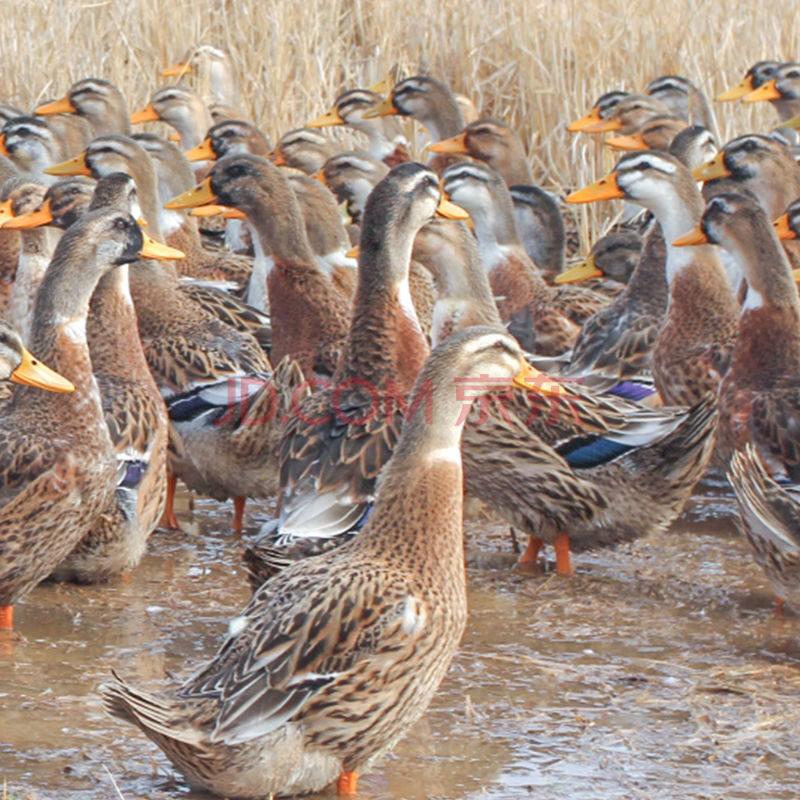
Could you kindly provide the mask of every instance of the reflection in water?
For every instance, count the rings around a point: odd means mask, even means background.
[[[548,574],[529,577],[505,570],[470,569],[470,622],[463,646],[430,712],[359,787],[362,798],[487,798],[536,797],[566,800],[668,797],[783,798],[800,792],[795,733],[800,722],[797,618],[775,618],[767,589],[730,523],[731,500],[708,485],[672,533],[620,549],[577,556],[578,576],[566,580]],[[17,633],[0,637],[0,781],[6,779],[10,796],[91,800],[116,796],[107,769],[126,798],[202,797],[186,787],[154,745],[130,727],[110,719],[101,708],[95,689],[112,667],[131,680],[158,685],[168,673],[180,679],[216,649],[230,619],[247,600],[247,584],[239,560],[241,545],[229,537],[229,509],[202,500],[195,509],[193,533],[156,533],[148,556],[129,582],[100,587],[42,585],[17,607]],[[503,526],[471,522],[467,538],[472,549],[509,548]]]

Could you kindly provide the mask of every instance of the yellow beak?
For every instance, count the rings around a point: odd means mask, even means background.
[[[195,187],[174,198],[164,205],[166,209],[179,209],[192,208],[216,202],[217,198],[211,187],[211,179],[208,177]]]
[[[346,257],[353,259],[358,259],[360,254],[360,246],[355,246],[346,252]]]
[[[208,204],[194,207],[189,212],[189,216],[198,217],[210,217],[220,215],[227,211],[229,207],[219,204]]]
[[[23,348],[21,363],[10,376],[10,380],[17,383],[57,392],[71,392],[75,390],[74,385],[68,380],[36,359],[27,349]]]
[[[555,277],[554,284],[560,284],[575,283],[597,277],[602,277],[604,273],[595,264],[594,256],[590,254],[582,263],[570,269],[563,272]]]
[[[588,186],[571,194],[566,198],[566,202],[574,204],[585,203],[606,199],[623,198],[624,194],[618,185],[616,172],[612,172],[607,176]]]
[[[440,200],[436,210],[436,216],[456,220],[466,220],[470,218],[469,212],[460,206],[452,202],[449,198],[448,194],[442,189]]]
[[[38,227],[48,224],[54,220],[51,210],[51,202],[48,197],[39,209],[27,213],[13,218],[2,224],[3,229],[28,229]]]
[[[520,365],[520,370],[513,380],[513,384],[522,389],[529,391],[535,391],[542,394],[553,395],[563,395],[567,394],[566,389],[555,380],[544,373],[531,366],[527,361],[523,360]]]
[[[645,141],[641,133],[638,132],[628,136],[617,136],[606,140],[605,144],[613,148],[630,151],[648,150],[650,147]]]
[[[160,243],[154,240],[141,230],[143,240],[143,244],[138,254],[143,258],[161,260],[180,260],[185,258],[185,254],[179,250]]]
[[[362,116],[363,119],[368,119],[391,115],[395,115],[399,113],[397,108],[393,104],[392,98],[388,98],[374,107],[366,111]]]
[[[69,160],[59,163],[44,170],[45,173],[51,175],[65,176],[80,175],[91,177],[92,173],[86,162],[86,153],[84,152]]]
[[[716,102],[730,102],[741,98],[753,91],[752,76],[746,76],[739,84],[724,92],[718,95],[715,99]]]
[[[454,137],[440,141],[428,146],[428,150],[435,153],[456,154],[466,154],[469,152],[466,144],[466,132],[463,132]]]
[[[63,98],[40,106],[34,110],[34,114],[39,115],[48,115],[66,113],[75,113],[78,111],[67,96]]]
[[[166,68],[161,71],[161,76],[166,77],[176,77],[193,71],[192,65],[186,62],[182,62]]]
[[[323,115],[308,123],[306,127],[317,128],[342,125],[346,124],[344,119],[341,116],[337,108],[333,108],[331,111]]]
[[[776,86],[776,79],[772,79],[759,87],[742,98],[742,103],[752,103],[756,102],[781,99],[781,95]]]
[[[601,120],[599,109],[595,108],[581,118],[572,122],[567,126],[567,130],[571,132],[576,132],[585,130],[588,126]]]
[[[206,160],[216,160],[217,156],[212,147],[211,138],[206,138],[201,144],[185,152],[184,155],[190,162],[194,162]]]
[[[789,214],[785,213],[775,220],[773,224],[776,233],[781,240],[785,240],[798,238],[798,234],[790,227],[789,220]]]
[[[161,119],[159,114],[155,109],[152,103],[149,103],[145,108],[132,114],[130,117],[130,124],[139,124],[151,121],[157,121]]]
[[[709,243],[709,239],[699,224],[687,233],[672,242],[673,246],[679,247],[688,246],[692,246]]]
[[[712,160],[696,168],[692,171],[692,175],[696,181],[705,181],[718,178],[729,177],[731,173],[726,166],[724,161],[725,151],[720,151]]]

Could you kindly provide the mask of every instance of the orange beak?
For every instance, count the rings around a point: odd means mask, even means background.
[[[640,131],[628,136],[620,136],[609,138],[604,144],[613,148],[630,151],[648,150],[650,147],[645,141]]]
[[[142,230],[143,244],[138,254],[143,258],[161,260],[180,260],[185,258],[185,253],[179,250],[160,243],[154,240]]]
[[[583,130],[587,133],[600,133],[620,130],[623,126],[621,120],[614,118],[609,118],[600,120],[587,125]]]
[[[709,239],[699,224],[687,233],[672,242],[673,246],[679,247],[700,245],[709,243]]]
[[[779,100],[782,96],[777,88],[776,79],[772,79],[746,95],[742,99],[742,103],[751,103],[772,100]]]
[[[311,177],[317,180],[325,186],[328,187],[328,186],[324,172],[324,170],[320,170]]]
[[[306,127],[315,128],[319,128],[331,126],[337,126],[347,124],[341,116],[337,108],[333,108],[331,111],[323,115],[308,123]]]
[[[605,199],[623,198],[624,194],[618,185],[616,172],[612,172],[607,176],[588,186],[571,194],[566,198],[566,202],[574,204],[587,203]]]
[[[288,164],[287,160],[284,157],[280,150],[275,150],[266,157],[276,166],[283,166]]]
[[[785,213],[773,222],[774,229],[780,240],[785,240],[798,238],[798,234],[790,227],[789,218],[789,214]]]
[[[71,392],[76,389],[71,382],[36,359],[27,349],[23,348],[22,353],[22,361],[10,376],[10,380],[17,383],[57,392]]]
[[[706,181],[718,178],[727,177],[731,175],[731,173],[726,166],[724,161],[725,151],[720,151],[712,160],[696,168],[692,172],[693,178],[697,181]]]
[[[544,373],[531,366],[528,362],[523,360],[520,366],[520,370],[513,380],[514,385],[527,391],[534,391],[548,395],[563,395],[567,394],[566,389],[555,380]]]
[[[161,76],[166,77],[178,77],[193,71],[192,65],[187,62],[182,62],[166,68],[161,71]]]
[[[29,229],[46,225],[52,222],[54,218],[51,211],[51,202],[48,197],[39,209],[27,213],[13,218],[2,225],[3,229]]]
[[[466,143],[466,132],[462,132],[457,136],[434,143],[428,147],[429,151],[437,153],[452,154],[468,154],[468,149]]]
[[[718,95],[715,99],[716,102],[730,102],[741,98],[753,91],[752,76],[747,76],[739,84],[724,92]]]
[[[201,183],[189,190],[174,198],[165,204],[165,208],[174,210],[190,208],[215,203],[217,197],[211,187],[211,178],[207,177]]]
[[[448,219],[459,220],[468,220],[470,217],[469,212],[460,206],[454,203],[449,199],[449,195],[445,191],[443,187],[439,203],[435,212],[436,216]]]
[[[0,227],[4,227],[5,224],[15,218],[12,208],[12,204],[10,200],[0,203]]]
[[[362,114],[362,119],[369,119],[391,115],[395,115],[399,113],[391,98],[387,98],[387,99]]]
[[[69,160],[57,164],[44,170],[45,173],[51,175],[65,176],[80,175],[91,177],[92,173],[86,162],[86,153],[84,152]]]
[[[49,115],[65,113],[75,113],[78,111],[71,102],[68,96],[63,98],[40,106],[34,110],[34,114],[39,115]]]
[[[601,120],[599,109],[595,108],[581,118],[572,122],[567,126],[567,130],[571,132],[576,132],[585,130],[589,126]]]
[[[149,103],[145,108],[132,114],[130,117],[130,124],[139,124],[151,121],[157,121],[161,119],[159,114],[154,108],[153,104]]]
[[[5,133],[0,134],[0,155],[7,157],[10,155],[5,145],[6,135]]]
[[[217,156],[212,147],[211,140],[210,138],[206,138],[201,144],[185,152],[185,156],[190,162],[194,162],[206,160],[216,160]]]

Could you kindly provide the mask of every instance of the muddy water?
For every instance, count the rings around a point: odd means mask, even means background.
[[[800,794],[797,731],[800,727],[800,654],[798,618],[775,616],[767,587],[734,530],[728,513],[732,503],[719,488],[705,487],[671,533],[617,550],[578,556],[576,578],[520,574],[503,568],[510,548],[503,526],[479,519],[469,523],[471,612],[463,647],[431,709],[392,754],[361,780],[361,798],[547,798],[577,800],[604,798],[786,798]],[[126,677],[155,687],[166,673],[182,676],[214,651],[230,619],[247,599],[246,578],[239,564],[239,546],[227,532],[231,510],[212,502],[198,502],[190,513],[184,500],[185,534],[156,533],[145,561],[128,582],[102,587],[41,586],[17,608],[18,633],[0,639],[0,778],[13,798],[99,799],[118,796],[113,782],[125,798],[205,797],[189,790],[158,750],[133,728],[105,717],[95,690],[113,667]]]

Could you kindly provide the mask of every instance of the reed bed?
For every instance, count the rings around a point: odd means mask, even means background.
[[[241,80],[242,110],[274,137],[327,110],[340,89],[376,82],[390,72],[403,76],[423,72],[436,75],[473,99],[481,114],[505,120],[521,132],[541,185],[559,192],[591,180],[613,164],[614,155],[600,150],[590,136],[567,133],[565,123],[588,110],[595,98],[612,87],[640,91],[651,78],[672,72],[689,76],[712,96],[740,79],[749,64],[764,58],[800,59],[800,17],[775,0],[716,2],[701,0],[504,0],[473,0],[469,3],[435,0],[177,0],[1,0],[0,51],[3,55],[3,80],[0,100],[30,107],[45,98],[61,96],[72,81],[91,75],[105,77],[121,86],[133,109],[144,105],[153,89],[164,83],[158,68],[177,61],[189,47],[204,41],[230,50]],[[722,139],[750,130],[767,131],[774,123],[774,112],[764,104],[748,107],[728,104],[717,107]],[[592,207],[577,211],[583,239],[597,227],[605,210]]]

